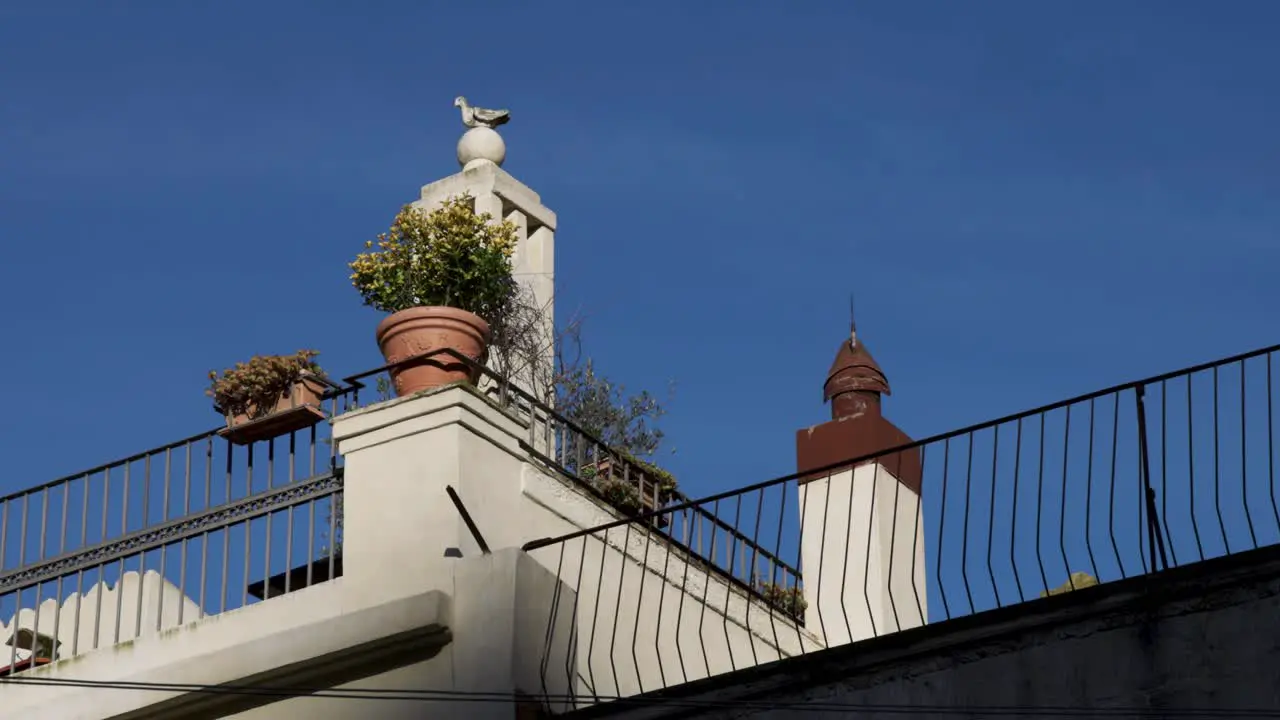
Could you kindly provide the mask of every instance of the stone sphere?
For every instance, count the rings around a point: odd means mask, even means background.
[[[488,162],[501,166],[505,159],[506,150],[505,143],[501,136],[495,130],[485,127],[476,127],[465,132],[459,141],[457,147],[457,158],[460,164],[466,169]]]

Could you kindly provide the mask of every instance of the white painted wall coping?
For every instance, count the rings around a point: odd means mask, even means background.
[[[414,631],[437,635],[442,645],[449,641],[450,597],[438,590],[362,608],[351,603],[342,577],[295,592],[114,646],[103,648],[19,675],[23,678],[58,678],[78,680],[215,685],[237,683],[290,668],[292,686],[306,685],[304,666],[332,662],[334,654],[347,654],[352,647],[390,640]],[[60,720],[97,720],[139,710],[188,694],[180,691],[137,691],[14,684],[3,687],[3,717],[56,717]],[[353,665],[367,659],[363,653],[347,655]],[[178,709],[172,717],[184,717]]]

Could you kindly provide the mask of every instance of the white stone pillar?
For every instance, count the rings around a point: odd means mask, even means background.
[[[922,625],[927,620],[923,525],[919,496],[901,483],[889,470],[876,462],[820,476],[800,486],[803,594],[807,604],[804,627],[824,638],[829,647]]]
[[[543,225],[526,235],[517,272],[522,283],[531,290],[533,296],[543,310],[543,326],[541,334],[546,339],[544,357],[544,362],[550,367],[554,367],[554,351],[555,327],[554,322],[555,276],[554,268],[555,240],[554,228]],[[544,393],[544,401],[554,399]]]
[[[554,235],[557,221],[555,213],[543,205],[539,195],[492,162],[473,161],[471,168],[423,187],[420,199],[413,204],[430,212],[446,200],[466,193],[475,198],[475,208],[478,213],[488,213],[497,221],[510,220],[517,225],[519,237],[513,260],[513,271],[518,282],[528,290],[534,303],[544,311],[543,341],[539,346],[546,348],[541,361],[550,364],[554,358]],[[548,388],[541,387],[534,373],[518,373],[512,380],[523,389],[544,401],[549,397]]]
[[[333,420],[333,438],[344,458],[343,581],[368,599],[401,597],[438,585],[448,573],[446,550],[457,547],[465,557],[479,554],[479,548],[446,491],[449,485],[461,496],[483,532],[487,524],[492,538],[501,538],[502,525],[519,516],[522,462],[519,439],[528,431],[490,405],[468,386],[447,386],[432,393],[387,401],[341,415]]]

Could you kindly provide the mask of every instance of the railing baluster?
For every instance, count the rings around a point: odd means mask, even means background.
[[[183,518],[191,515],[191,491],[193,446],[189,443],[185,447],[184,461]],[[182,598],[187,597],[187,558],[191,537],[183,537],[180,546],[179,571],[179,580],[178,585]],[[177,623],[180,627],[184,621],[184,612],[186,603],[179,601],[177,611]]]
[[[135,627],[135,637],[140,636],[143,625],[143,616],[146,568],[146,550],[139,551],[139,575],[138,598]],[[142,522],[139,528],[141,530],[145,529],[150,525],[149,518],[149,502],[151,479],[151,456],[147,455],[144,465],[142,513]]]
[[[119,644],[121,640],[121,625],[123,614],[123,582],[126,570],[126,556],[122,555],[119,560],[119,572],[116,582],[116,605],[113,640],[112,645]],[[131,469],[132,461],[124,463],[122,483],[123,489],[121,508],[121,535],[126,534],[128,530],[128,518],[129,498],[131,486]]]

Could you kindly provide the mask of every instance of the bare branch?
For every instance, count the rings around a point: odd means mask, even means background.
[[[597,372],[592,358],[583,351],[582,335],[584,318],[579,310],[555,332],[549,327],[548,318],[551,300],[541,304],[527,287],[520,285],[503,317],[492,325],[494,333],[490,353],[492,367],[499,374],[529,384],[528,390],[541,400],[555,406],[559,412],[611,447],[639,458],[650,456],[662,445],[663,432],[657,423],[666,412],[661,403],[648,391],[628,394],[623,386]]]

